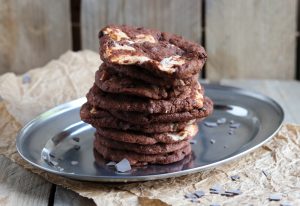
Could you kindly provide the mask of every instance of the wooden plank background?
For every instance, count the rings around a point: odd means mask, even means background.
[[[186,1],[178,0],[130,0],[82,0],[81,15],[81,25],[82,49],[90,49],[98,51],[99,45],[97,35],[100,29],[101,28],[108,24],[126,24],[138,26],[143,26],[151,28],[155,28],[164,31],[173,32],[182,35],[187,38],[200,42],[202,30],[201,27],[201,0],[190,0]]]
[[[235,0],[206,0],[206,48],[208,53],[207,72],[207,77],[212,80],[219,80],[223,78],[253,78],[284,79],[294,79],[296,70],[296,36],[297,0],[249,0],[245,1]]]
[[[100,28],[108,24],[126,24],[149,27],[179,34],[187,38],[204,44],[209,56],[206,66],[206,77],[211,80],[219,80],[223,78],[295,79],[297,64],[297,10],[299,6],[296,0],[250,0],[246,1],[232,0],[190,0],[186,1],[178,0],[90,0],[55,0],[51,1],[19,0],[6,1],[0,0],[0,73],[9,72],[23,73],[30,69],[40,66],[57,57],[69,49],[90,49],[98,52],[98,43],[97,34]]]
[[[39,1],[35,0],[13,0],[9,1],[5,0],[0,0],[0,69],[0,73],[9,72],[23,73],[32,68],[42,66],[51,60],[58,57],[63,53],[71,48],[70,8],[70,4],[69,0],[43,0]]]

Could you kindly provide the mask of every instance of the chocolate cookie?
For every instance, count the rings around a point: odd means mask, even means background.
[[[129,122],[133,124],[143,125],[147,124],[160,123],[174,122],[183,121],[188,121],[194,119],[200,119],[209,116],[213,111],[213,104],[212,100],[205,96],[204,101],[204,105],[203,107],[199,109],[195,109],[188,111],[178,113],[156,114],[147,114],[136,112],[113,111],[111,111],[111,114],[119,119]]]
[[[118,93],[137,96],[144,97],[152,99],[162,99],[173,98],[179,96],[183,92],[188,91],[188,86],[171,87],[169,88],[154,85],[150,84],[137,80],[127,77],[109,73],[106,68],[102,67],[97,71],[95,75],[95,83],[102,91],[112,93]],[[198,82],[194,82],[195,85]]]
[[[179,141],[175,143],[166,144],[162,143],[159,143],[151,145],[144,145],[138,144],[128,143],[112,140],[103,136],[99,135],[99,133],[96,133],[95,138],[96,136],[96,141],[97,141],[102,145],[108,148],[113,149],[124,150],[134,152],[141,154],[163,154],[172,152],[183,148],[189,145],[190,144],[188,140]]]
[[[134,152],[122,150],[108,148],[104,146],[96,139],[95,139],[94,143],[94,147],[97,152],[102,155],[105,159],[118,162],[125,158],[129,161],[131,165],[137,165],[158,164],[168,164],[182,160],[183,158],[191,153],[191,148],[190,144],[183,148],[170,153],[161,154],[157,154],[151,155],[141,154]]]
[[[105,63],[101,64],[104,65],[109,68],[109,71],[115,73],[122,74],[131,78],[143,81],[152,84],[159,86],[169,87],[180,86],[187,86],[191,85],[196,81],[198,81],[199,75],[200,74],[196,74],[189,78],[184,79],[172,78],[166,78],[160,77],[152,73],[151,72],[140,67],[135,65],[130,65],[126,66],[120,65],[110,65],[110,67],[108,67]]]
[[[198,44],[184,39],[180,36],[163,32],[141,28],[126,26],[118,26],[108,26],[104,28],[99,32],[100,46],[100,55],[102,60],[108,64],[121,65],[137,65],[150,71],[159,76],[183,79],[188,78],[198,73],[202,69],[207,57],[205,50]]]
[[[118,141],[136,144],[145,145],[152,145],[158,143],[167,143],[165,144],[175,143],[179,141],[187,140],[193,137],[197,134],[198,130],[198,128],[197,124],[192,124],[187,126],[182,130],[178,132],[172,133],[149,134],[141,133],[142,132],[125,131],[113,129],[103,128],[97,128],[97,129],[96,133],[107,138]]]
[[[193,156],[191,152],[190,154],[186,156],[181,160],[168,166],[169,167],[156,167],[155,165],[135,164],[131,169],[129,174],[134,175],[136,172],[140,174],[147,175],[162,173],[167,173],[180,171],[184,168],[191,168],[193,161],[194,157]],[[107,163],[111,161],[109,160],[105,160],[102,155],[100,155],[94,148],[93,152],[95,160],[96,165],[94,166],[98,166],[103,170],[107,170],[105,171],[111,172],[115,170],[115,168],[110,166],[107,166]]]
[[[180,112],[187,111],[203,107],[203,97],[200,85],[198,84],[194,87],[189,87],[186,92],[182,93],[177,97],[164,100],[156,100],[126,95],[106,93],[102,92],[95,84],[90,90],[87,95],[88,102],[94,106],[97,107],[109,110],[132,111],[138,112],[149,113],[175,113]]]
[[[145,125],[138,125],[132,124],[128,122],[120,120],[115,117],[108,111],[104,110],[100,110],[94,111],[90,104],[89,103],[85,103],[81,108],[80,113],[81,120],[92,125],[93,127],[98,128],[108,128],[124,130],[129,130],[138,131],[146,133],[156,133],[173,132],[177,132],[183,130],[187,125],[192,124],[196,121],[182,122],[160,123],[151,124]]]

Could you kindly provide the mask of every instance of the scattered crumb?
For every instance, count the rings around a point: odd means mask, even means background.
[[[238,175],[233,175],[232,177],[231,175],[231,180],[234,181],[241,179],[240,178],[240,176]]]
[[[206,122],[208,121],[204,122],[204,125],[208,127],[216,127],[219,125],[215,122]]]
[[[72,140],[76,142],[79,142],[80,140],[80,138],[78,137],[73,137]]]
[[[192,144],[197,144],[197,140],[193,139],[189,141],[191,145]]]
[[[288,202],[284,202],[280,203],[280,206],[292,206],[292,203]]]
[[[225,124],[227,120],[227,119],[223,117],[224,118],[220,118],[217,120],[217,124],[221,124],[219,125],[224,124]]]
[[[280,201],[282,198],[282,194],[280,193],[275,193],[273,194],[272,194],[269,196],[269,200],[272,201]]]
[[[232,125],[231,123],[229,127],[232,128],[236,129],[240,127],[240,123],[233,123]]]
[[[195,193],[194,194],[199,198],[203,197],[205,194],[205,192],[203,191],[195,191]]]

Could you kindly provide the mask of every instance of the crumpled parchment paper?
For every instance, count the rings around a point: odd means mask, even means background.
[[[146,182],[123,184],[110,184],[75,181],[48,173],[33,167],[22,159],[18,154],[15,147],[15,138],[18,132],[24,124],[39,114],[59,104],[84,96],[94,81],[94,73],[100,65],[99,54],[89,51],[67,52],[57,60],[52,61],[43,68],[31,70],[25,75],[19,76],[9,73],[0,77],[0,96],[4,99],[0,103],[0,154],[4,155],[25,168],[45,178],[49,181],[72,190],[85,197],[92,198],[97,205],[198,205],[184,198],[185,194],[198,190],[202,190],[207,194],[200,199],[200,205],[209,205],[214,202],[223,205],[277,205],[287,201],[295,205],[300,205],[300,126],[288,124],[284,125],[276,136],[268,143],[251,153],[241,158],[211,170],[176,178]],[[209,193],[209,188],[218,183],[226,189],[240,189],[243,194],[233,197],[228,197]],[[283,197],[280,202],[271,202],[267,199],[271,193],[281,193]],[[229,176],[236,175],[240,176],[239,180],[233,182]]]

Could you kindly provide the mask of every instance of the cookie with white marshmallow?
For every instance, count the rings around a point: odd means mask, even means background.
[[[100,45],[100,55],[102,60],[107,64],[111,66],[130,66],[134,65],[139,66],[141,70],[145,69],[154,73],[159,76],[164,77],[183,79],[189,78],[200,72],[206,60],[207,56],[203,47],[196,43],[186,40],[180,36],[159,31],[135,27],[129,26],[118,26],[115,25],[111,26],[104,27],[99,33]]]

